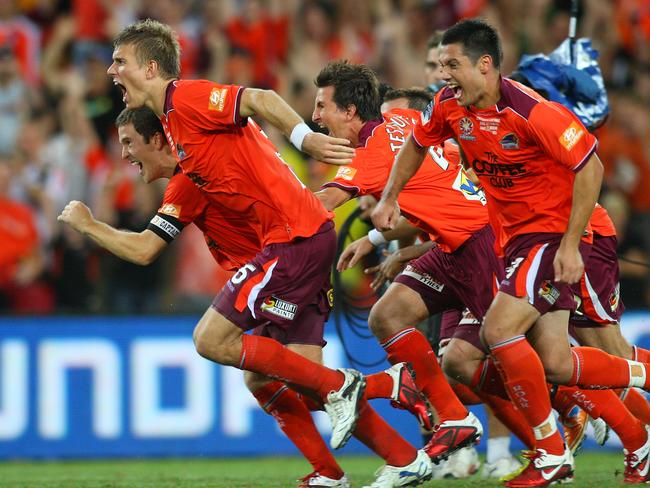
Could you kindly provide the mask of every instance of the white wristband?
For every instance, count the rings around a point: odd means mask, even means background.
[[[303,141],[306,135],[313,132],[305,122],[301,122],[294,127],[291,133],[290,138],[291,143],[299,150],[302,150]]]
[[[368,238],[371,244],[375,247],[386,243],[387,241],[386,239],[381,232],[376,229],[371,229],[368,234]]]

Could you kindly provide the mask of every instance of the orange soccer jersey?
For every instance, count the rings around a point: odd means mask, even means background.
[[[597,234],[604,237],[617,235],[615,227],[606,209],[599,204],[597,202],[589,222],[594,234]]]
[[[500,228],[498,247],[504,248],[514,236],[530,233],[565,233],[570,213],[575,173],[585,164],[596,149],[597,142],[572,112],[559,104],[546,101],[535,92],[512,80],[501,78],[501,98],[496,105],[484,110],[459,106],[450,89],[440,90],[431,109],[413,129],[414,140],[421,146],[432,146],[450,138],[458,140],[468,162],[479,177],[487,194],[491,217],[496,220],[493,227]]]
[[[239,215],[255,229],[263,246],[274,243],[288,242],[295,238],[312,236],[332,215],[298,179],[280,157],[277,150],[253,120],[240,118],[239,103],[244,87],[223,85],[204,80],[180,80],[168,84],[164,113],[161,119],[168,142],[179,160],[183,171],[204,193],[212,204]],[[221,225],[232,226],[231,222],[224,220]],[[238,227],[230,227],[234,233]]]
[[[163,201],[156,215],[147,227],[169,243],[177,237],[185,226],[194,223],[203,233],[210,252],[223,269],[233,271],[239,268],[252,259],[262,248],[256,230],[240,215],[226,208],[210,204],[207,198],[184,174],[177,172],[170,180],[166,188]]]
[[[415,225],[429,234],[445,252],[452,252],[473,234],[488,223],[484,197],[468,179],[458,162],[458,150],[453,144],[448,143],[445,148],[435,147],[430,150],[420,168],[403,189],[398,198],[400,208],[405,217]],[[417,110],[395,109],[384,114],[384,121],[372,121],[365,124],[360,133],[360,145],[357,149],[352,165],[340,167],[334,180],[323,186],[337,186],[357,196],[371,194],[379,199],[387,181],[396,155],[410,133],[420,114]]]

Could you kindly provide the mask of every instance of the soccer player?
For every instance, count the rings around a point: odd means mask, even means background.
[[[278,155],[277,150],[250,117],[260,115],[289,135],[297,147],[326,162],[346,163],[353,153],[347,141],[312,133],[297,114],[275,92],[219,84],[204,80],[179,80],[180,49],[175,35],[169,26],[148,20],[127,26],[114,41],[113,62],[107,72],[123,91],[123,99],[129,108],[148,106],[161,119],[168,142],[183,171],[217,210],[232,212],[235,218],[221,222],[235,231],[242,220],[253,226],[263,247],[261,252],[239,269],[217,296],[195,328],[194,339],[198,353],[213,361],[281,380],[310,391],[322,402],[332,421],[331,447],[340,448],[353,433],[388,462],[378,477],[381,486],[400,486],[391,482],[396,476],[401,484],[425,479],[431,472],[430,461],[424,452],[419,452],[384,422],[362,397],[366,380],[355,370],[335,371],[293,352],[272,338],[255,335],[243,335],[244,331],[270,322],[283,333],[290,333],[302,314],[325,315],[329,310],[328,296],[330,267],[335,254],[335,234],[330,212],[304,187]]]
[[[500,229],[497,244],[503,252],[508,266],[498,292],[484,319],[481,335],[497,365],[509,394],[533,429],[536,440],[536,453],[524,471],[508,482],[507,486],[541,486],[572,477],[572,457],[562,440],[553,417],[544,374],[551,381],[590,388],[600,386],[620,387],[635,386],[648,388],[647,364],[616,358],[594,348],[570,348],[567,338],[568,311],[574,306],[570,285],[580,279],[583,269],[581,238],[593,209],[600,186],[602,166],[595,153],[596,141],[573,114],[560,105],[545,101],[533,91],[500,76],[501,49],[498,35],[492,27],[479,20],[463,20],[443,34],[440,59],[448,86],[438,94],[429,116],[417,124],[399,154],[381,199],[373,214],[373,221],[378,229],[390,229],[399,215],[397,196],[404,185],[417,170],[427,152],[427,147],[453,137],[458,140],[466,158],[487,192],[491,218]],[[630,455],[632,468],[646,477],[650,446],[647,442]]]
[[[373,71],[362,65],[351,65],[344,61],[330,62],[318,75],[315,82],[318,88],[312,119],[336,137],[349,139],[357,150],[352,164],[340,167],[335,179],[316,194],[328,209],[334,209],[354,197],[369,194],[379,196],[386,182],[394,156],[405,141],[420,113],[411,109],[395,109],[383,115],[379,112],[378,83]],[[445,293],[438,303],[426,303],[417,291],[447,287],[442,269],[432,264],[433,278],[406,267],[413,282],[411,288],[395,282],[373,307],[369,319],[369,325],[386,351],[391,363],[409,362],[414,369],[416,385],[423,392],[438,414],[439,426],[425,449],[434,462],[440,461],[459,448],[475,443],[482,435],[482,427],[474,415],[469,412],[456,397],[446,380],[427,340],[414,326],[436,311],[454,307],[461,307],[456,288]],[[486,267],[475,270],[475,274],[490,273],[490,257],[494,257],[493,268],[498,269],[492,248],[493,236],[487,222],[485,203],[480,194],[474,192],[462,169],[444,157],[442,148],[436,148],[426,156],[427,160],[400,197],[400,207],[408,219],[430,235],[437,244],[425,257],[434,261],[437,257],[454,261],[456,249],[467,248],[476,262],[476,255],[486,255]],[[379,241],[392,238],[389,232],[386,236],[372,230],[369,236],[357,242],[357,247],[340,257],[338,268],[343,271],[356,256],[366,254]],[[369,383],[368,397],[377,396],[374,385]],[[486,290],[488,297],[483,299],[487,307],[492,297],[491,290]],[[477,215],[473,222],[462,219],[467,214]],[[462,277],[449,279],[460,282]]]

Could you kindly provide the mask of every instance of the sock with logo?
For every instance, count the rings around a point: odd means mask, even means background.
[[[282,430],[286,435],[300,451],[312,466],[314,471],[324,476],[334,479],[340,479],[343,475],[343,471],[334,458],[317,429],[310,413],[298,394],[279,381],[273,381],[255,390],[253,394],[264,411],[273,416]]]
[[[634,388],[631,388],[621,391],[621,398],[624,404],[635,417],[645,424],[650,424],[650,404],[645,396]]]
[[[646,371],[646,364],[613,356],[599,349],[581,346],[571,348],[573,363],[573,374],[567,385],[576,385],[585,389],[600,389],[604,387],[615,388],[623,388],[631,386],[647,389],[650,385],[648,380],[650,379]]]
[[[343,384],[344,378],[342,373],[314,362],[290,350],[275,340],[265,337],[246,334],[242,336],[242,349],[239,366],[240,369],[252,371],[273,378],[282,380],[316,392],[320,398],[325,399],[330,391],[339,389]]]
[[[379,456],[385,460],[386,464],[393,466],[405,466],[413,462],[417,455],[417,450],[389,425],[385,421],[368,403],[364,397],[359,404],[359,417],[356,428],[353,435]]]
[[[501,375],[510,397],[532,428],[536,442],[536,449],[545,449],[548,454],[559,455],[564,454],[564,442],[558,430],[552,411],[543,367],[539,357],[523,335],[513,337],[509,339],[489,346],[490,352]]]
[[[467,410],[455,395],[439,365],[437,359],[426,338],[416,329],[411,327],[404,329],[381,343],[387,354],[389,362],[393,364],[404,362],[410,363],[415,373],[415,382],[417,387],[427,398],[438,414],[439,422],[450,420],[459,420],[465,418],[468,414]]]

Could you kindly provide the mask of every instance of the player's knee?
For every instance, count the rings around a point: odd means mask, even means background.
[[[221,364],[232,365],[236,365],[239,359],[241,347],[241,341],[239,337],[234,339],[239,339],[239,343],[232,338],[222,337],[214,327],[212,327],[207,323],[201,320],[194,329],[193,336],[196,351],[200,355],[205,358]]]
[[[549,383],[563,384],[567,384],[571,379],[573,372],[573,362],[570,357],[568,359],[565,355],[553,354],[549,354],[541,358],[547,380]]]
[[[247,388],[250,392],[254,392],[263,386],[271,381],[268,377],[249,371],[244,371],[244,381]]]
[[[469,384],[475,371],[478,366],[478,362],[469,357],[462,347],[458,347],[458,345],[455,341],[451,341],[445,350],[442,361],[442,367],[443,371],[447,377],[451,378],[460,383]]]
[[[372,308],[368,320],[369,327],[372,332],[379,340],[383,340],[393,335],[401,329],[397,326],[399,322],[392,312],[390,306],[386,306],[380,299]]]

